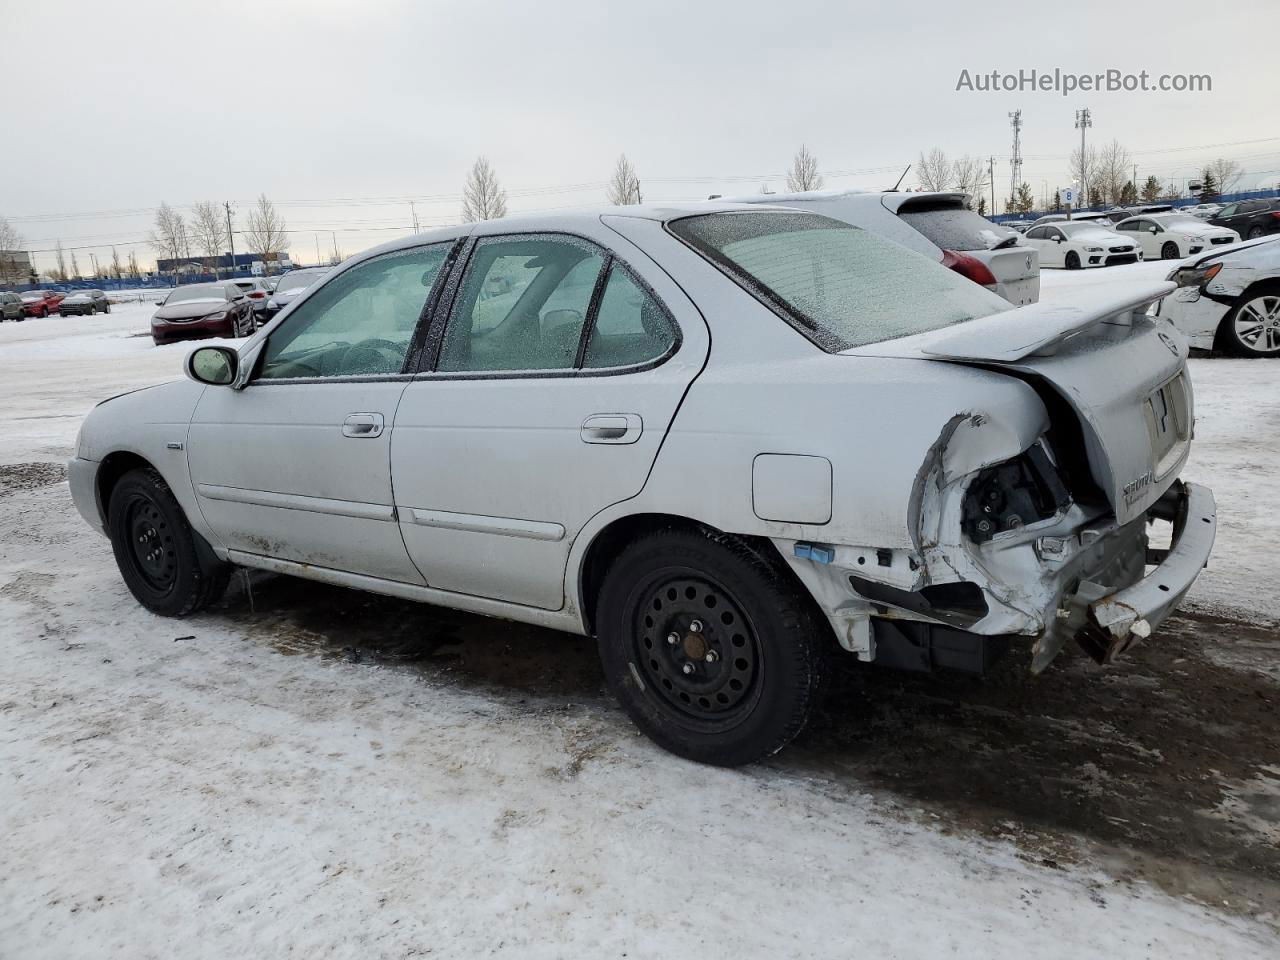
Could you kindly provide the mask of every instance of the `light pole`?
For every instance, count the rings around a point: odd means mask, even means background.
[[[1087,167],[1085,149],[1085,137],[1086,129],[1092,126],[1091,112],[1087,107],[1075,112],[1075,127],[1080,130],[1081,141],[1079,159],[1080,182],[1078,186],[1080,193],[1092,201],[1092,197],[1088,195],[1086,185],[1086,173]],[[1082,202],[1076,205],[1081,206]]]

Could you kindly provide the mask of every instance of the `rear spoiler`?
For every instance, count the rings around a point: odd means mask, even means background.
[[[1176,289],[1172,282],[1162,281],[1117,284],[1105,290],[1082,293],[1067,303],[1042,302],[1004,311],[931,332],[843,351],[849,355],[917,356],[947,360],[1012,363],[1030,355],[1051,353],[1056,346],[1070,337],[1097,324],[1142,309]]]

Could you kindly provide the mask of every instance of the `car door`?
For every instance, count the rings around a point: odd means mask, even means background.
[[[1159,256],[1160,241],[1158,237],[1159,228],[1155,222],[1144,218],[1127,225],[1129,229],[1126,234],[1138,247],[1143,252],[1144,258],[1155,258]]]
[[[233,550],[419,585],[423,579],[408,557],[395,520],[390,473],[390,428],[409,376],[405,371],[410,345],[437,283],[445,273],[453,241],[386,253],[352,265],[314,290],[272,332],[257,354],[253,372],[244,388],[208,387],[197,405],[187,440],[187,455],[200,509],[212,529]]]
[[[638,249],[600,224],[592,235],[489,233],[473,241],[448,309],[437,318],[426,369],[407,387],[396,416],[391,451],[396,508],[407,549],[430,587],[546,609],[562,608],[567,555],[578,532],[599,511],[639,493],[684,393],[704,363],[710,342],[704,320],[678,286]]]

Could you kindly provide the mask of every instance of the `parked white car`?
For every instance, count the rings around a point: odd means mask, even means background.
[[[1212,225],[1182,213],[1168,213],[1132,217],[1115,224],[1114,231],[1135,240],[1146,259],[1182,259],[1199,253],[1213,246],[1223,246],[1239,242],[1241,238],[1236,231]]]
[[[596,636],[609,686],[645,733],[682,756],[719,764],[745,763],[781,749],[807,722],[836,651],[888,666],[979,670],[1008,642],[1029,646],[1032,670],[1043,669],[1072,637],[1104,663],[1148,635],[1177,604],[1208,559],[1216,526],[1212,493],[1177,479],[1189,451],[1193,407],[1184,343],[1167,322],[1144,313],[1172,284],[1140,282],[1064,304],[1012,305],[927,258],[835,219],[782,207],[695,203],[484,221],[415,235],[348,259],[243,345],[201,347],[187,357],[188,379],[117,396],[86,416],[68,472],[74,503],[88,522],[109,536],[125,584],[148,610],[177,617],[198,611],[217,598],[235,564]],[[1147,553],[1148,521],[1172,524],[1168,552]]]
[[[832,190],[768,195],[756,194],[727,199],[723,202],[784,205],[823,214],[880,235],[933,259],[1018,306],[1036,302],[1039,298],[1039,261],[1037,252],[1023,244],[1018,230],[992,222],[967,208],[968,194],[955,192],[936,193],[870,192],[854,190]]]
[[[1220,251],[1211,251],[1175,269],[1169,276],[1179,288],[1159,304],[1158,313],[1173,323],[1195,348],[1221,349],[1243,357],[1280,357],[1280,236],[1252,240]]]
[[[1031,228],[1025,234],[1025,242],[1039,250],[1041,264],[1046,267],[1074,269],[1131,263],[1141,260],[1143,256],[1134,239],[1121,236],[1108,227],[1099,226],[1095,221],[1073,221],[1045,223]]]
[[[1214,216],[1223,209],[1224,204],[1216,203],[1202,203],[1194,205],[1181,207],[1177,208],[1177,212],[1191,215],[1196,218],[1204,220]]]

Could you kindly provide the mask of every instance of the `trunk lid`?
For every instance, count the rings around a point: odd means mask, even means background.
[[[1171,283],[1132,283],[1077,297],[1072,303],[1038,303],[921,334],[844,351],[849,356],[890,356],[975,365],[1021,378],[1064,402],[1078,421],[1092,478],[1110,502],[1121,524],[1142,515],[1171,484],[1188,453],[1192,421],[1192,393],[1186,373],[1187,345],[1167,321],[1145,315],[1145,307],[1175,289]],[[1049,402],[1051,417],[1062,403]]]
[[[1016,305],[1020,306],[1035,303],[1039,298],[1039,250],[1022,244],[1008,247],[967,251],[969,255],[985,264],[996,280],[997,292]]]

